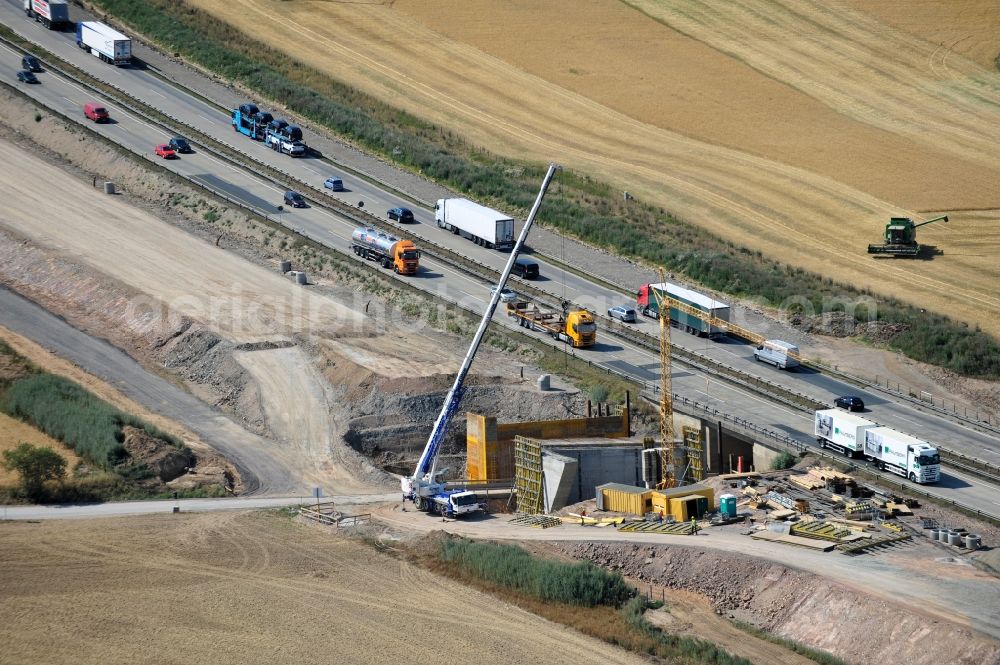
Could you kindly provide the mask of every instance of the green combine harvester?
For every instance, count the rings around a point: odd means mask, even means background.
[[[910,218],[893,217],[885,227],[884,244],[869,244],[868,249],[868,254],[886,254],[894,256],[915,257],[921,253],[921,247],[916,240],[916,228],[939,221],[948,222],[948,215],[943,215],[917,224]]]

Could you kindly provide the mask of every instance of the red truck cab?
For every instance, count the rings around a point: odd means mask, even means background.
[[[110,121],[110,116],[105,107],[98,103],[94,102],[88,102],[83,106],[84,113],[87,118],[98,123]]]

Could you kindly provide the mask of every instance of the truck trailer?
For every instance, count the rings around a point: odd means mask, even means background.
[[[712,339],[726,336],[727,332],[724,328],[718,327],[719,323],[729,322],[730,313],[729,305],[704,294],[670,283],[665,282],[657,284],[646,284],[641,286],[637,294],[637,307],[643,315],[653,318],[660,317],[658,299],[668,298],[670,303],[670,321],[672,326],[700,336],[706,336]]]
[[[352,249],[356,255],[378,262],[385,268],[392,268],[396,274],[414,275],[417,271],[419,266],[419,252],[415,244],[409,240],[402,240],[373,228],[358,227],[352,232]]]
[[[435,206],[435,217],[438,227],[471,240],[479,245],[500,250],[511,250],[514,239],[514,220],[508,216],[464,198],[439,199]]]
[[[42,23],[47,29],[59,29],[70,24],[68,4],[65,0],[24,0],[23,7],[27,17]]]
[[[231,121],[234,130],[255,140],[263,141],[266,134],[266,129],[273,120],[273,116],[265,111],[260,111],[256,104],[246,103],[232,110]]]
[[[288,124],[284,119],[277,119],[267,124],[265,128],[265,144],[273,149],[294,157],[300,157],[306,155],[306,146],[303,140],[302,130],[297,126]]]
[[[940,479],[940,458],[938,450],[925,441],[916,438],[887,427],[874,427],[865,431],[864,456],[878,465],[880,469],[894,473],[920,484],[934,483]]]
[[[562,312],[541,308],[534,303],[521,300],[506,303],[506,309],[508,316],[517,320],[520,326],[551,335],[555,339],[571,344],[576,348],[593,346],[596,342],[596,325],[592,314],[584,309],[572,309]]]
[[[130,38],[101,22],[77,22],[76,41],[78,46],[106,62],[119,66],[128,65],[131,61],[132,55]]]
[[[866,419],[838,409],[816,410],[814,417],[814,434],[819,445],[824,448],[829,448],[852,458],[859,458],[864,455],[865,433],[870,429],[877,427],[877,424]]]

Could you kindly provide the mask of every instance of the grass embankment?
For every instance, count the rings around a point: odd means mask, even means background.
[[[463,538],[445,537],[433,555],[421,560],[435,571],[485,590],[534,613],[630,651],[655,657],[671,664],[751,665],[748,659],[728,653],[706,640],[667,633],[644,618],[644,614],[649,606],[644,598],[626,584],[620,574],[583,562],[572,563],[536,558],[519,546],[471,541]],[[765,633],[758,636],[781,644],[824,665],[842,665],[841,661],[825,653]]]
[[[901,352],[914,359],[946,367],[965,375],[986,378],[1000,378],[1000,343],[987,334],[940,315],[928,314],[897,300],[874,295],[773,260],[705,232],[655,207],[622,200],[609,186],[565,172],[547,194],[546,223],[583,240],[679,273],[712,289],[795,312],[803,308],[817,313],[846,311],[862,324],[869,320],[868,308],[861,304],[875,298],[878,321],[898,325],[898,331],[883,340],[867,340]],[[528,210],[545,166],[505,160],[469,144],[446,129],[426,122],[357,91],[253,39],[208,14],[175,0],[93,0],[94,4],[161,43],[166,48],[291,109],[375,153],[472,196],[511,209]]]
[[[751,665],[750,660],[730,655],[705,640],[668,635],[641,617],[646,608],[645,600],[626,585],[620,574],[610,572],[586,562],[572,563],[535,558],[519,546],[476,542],[461,538],[449,538],[442,541],[436,556],[429,561],[434,570],[486,590],[529,611],[630,651],[660,657],[674,664]]]
[[[9,345],[0,340],[0,412],[25,422],[74,451],[81,458],[63,482],[46,484],[44,499],[54,502],[142,498],[172,495],[143,463],[132,460],[123,447],[122,427],[132,426],[179,448],[184,445],[179,439],[103,401],[68,379],[42,371],[15,352]],[[23,499],[16,488],[0,488],[0,499]],[[185,496],[203,496],[216,493],[202,489],[184,492]]]

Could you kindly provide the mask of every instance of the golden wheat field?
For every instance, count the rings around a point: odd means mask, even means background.
[[[554,162],[612,183],[735,242],[833,278],[893,295],[1000,333],[1000,75],[992,61],[1000,50],[1000,7],[990,0],[890,3],[873,0],[693,0],[681,3],[658,0],[403,0],[343,3],[308,0],[187,0],[259,39],[349,84],[456,132],[498,154]],[[931,260],[874,259],[865,253],[890,216],[930,217],[936,213],[951,214],[951,222],[920,228],[919,240],[939,250]]]

